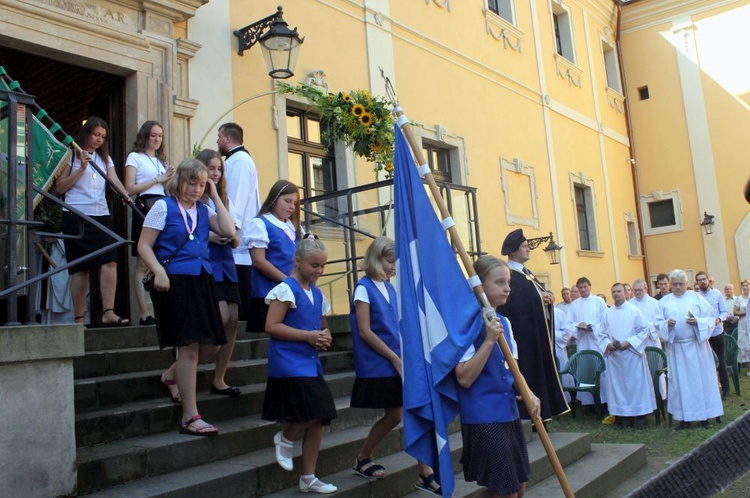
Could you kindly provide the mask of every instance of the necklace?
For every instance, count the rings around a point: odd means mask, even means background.
[[[164,172],[161,170],[161,161],[157,158],[155,156],[151,156],[147,153],[143,153],[149,158],[150,162],[154,165],[157,172],[157,176]]]
[[[189,226],[188,221],[188,215],[186,209],[181,205],[178,200],[178,206],[182,215],[186,230],[188,234],[188,238],[193,241],[194,237],[193,233],[197,226],[197,220],[198,212],[197,207],[195,212],[196,214],[194,219],[190,217],[192,226]]]
[[[89,154],[91,154],[92,162],[95,163],[96,163],[96,151],[93,152]],[[95,179],[97,178],[96,169],[93,169],[93,171],[92,178]]]

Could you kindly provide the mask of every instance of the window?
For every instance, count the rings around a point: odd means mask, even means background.
[[[556,47],[556,53],[571,62],[575,64],[575,53],[574,49],[571,16],[569,9],[560,2],[554,0],[551,2],[552,10],[552,16],[554,31],[554,36]]]
[[[649,90],[648,86],[638,87],[639,100],[648,100],[650,97]]]
[[[636,221],[629,221],[629,219],[626,223],[627,230],[628,246],[628,252],[629,256],[640,256],[640,249],[638,237],[638,229]]]
[[[579,249],[588,251],[593,250],[592,240],[591,225],[589,217],[590,204],[590,194],[588,194],[589,188],[581,186],[574,186],[575,192],[576,215],[579,237]]]
[[[312,113],[288,107],[286,118],[288,145],[289,180],[300,187],[304,198],[316,196],[335,191],[336,187],[335,160],[333,151],[322,143],[322,135],[323,131],[318,116]],[[315,205],[315,211],[331,217],[333,208],[326,203],[326,205]]]
[[[436,181],[440,181],[452,183],[451,167],[451,163],[449,150],[430,143],[423,142],[423,154],[429,166]]]
[[[496,14],[512,24],[515,24],[514,8],[513,4],[513,0],[487,0],[487,9]]]
[[[602,39],[602,51],[604,59],[604,63],[607,82],[607,86],[612,89],[621,94],[622,90],[619,74],[619,70],[617,56],[614,47]]]
[[[644,228],[644,235],[654,235],[678,231],[682,231],[681,205],[678,191],[664,192],[658,191],[648,195],[642,195],[640,198],[640,205],[643,218]]]

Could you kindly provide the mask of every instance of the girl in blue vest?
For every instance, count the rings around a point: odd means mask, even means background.
[[[230,237],[223,237],[211,231],[209,237],[209,255],[212,267],[212,273],[216,283],[216,293],[227,343],[221,347],[216,357],[216,366],[212,383],[210,389],[211,394],[224,395],[236,397],[242,393],[238,387],[226,385],[225,376],[232,354],[236,340],[240,297],[237,281],[237,273],[232,248],[238,247],[239,241],[237,235]],[[220,155],[216,150],[204,149],[195,157],[207,166],[209,178],[215,185],[220,198],[234,221],[235,219],[233,205],[228,197],[224,172],[224,164]],[[208,197],[208,193],[204,193],[202,202],[212,208],[215,207],[212,200]]]
[[[204,164],[197,160],[190,159],[182,161],[167,185],[169,196],[156,202],[146,217],[138,244],[138,252],[146,265],[155,274],[154,289],[151,293],[160,347],[177,347],[177,360],[162,377],[162,382],[170,389],[174,400],[182,403],[182,416],[181,433],[198,436],[214,436],[219,433],[216,428],[202,420],[197,410],[196,395],[196,375],[198,362],[208,360],[216,354],[218,346],[226,342],[215,292],[209,255],[209,229],[229,239],[236,234],[233,222],[220,198]],[[215,212],[199,201],[207,187],[215,208]],[[167,267],[162,266],[169,259]]]
[[[326,248],[315,238],[306,238],[297,246],[292,274],[269,292],[266,301],[269,307],[265,330],[270,336],[268,359],[268,377],[262,413],[262,419],[288,423],[287,427],[274,436],[276,459],[285,470],[293,470],[293,441],[302,438],[302,474],[298,484],[301,492],[330,493],[337,491],[337,487],[320,481],[314,476],[324,426],[337,416],[333,397],[323,375],[323,371],[318,352],[328,350],[332,338],[327,326],[326,314],[330,311],[330,306],[322,293],[314,284],[323,272],[327,259]]]
[[[300,220],[299,191],[297,186],[286,180],[279,180],[273,185],[261,207],[257,217],[252,220],[245,232],[246,238],[243,242],[249,246],[252,260],[250,312],[248,317],[246,330],[251,333],[264,331],[268,309],[265,299],[271,289],[288,277],[293,269],[296,246],[301,237]]]
[[[369,478],[384,478],[386,474],[384,467],[374,462],[372,456],[374,449],[402,420],[402,371],[396,291],[387,280],[395,274],[395,247],[392,239],[378,236],[367,249],[361,268],[366,275],[359,280],[355,288],[350,314],[356,378],[351,397],[350,406],[360,408],[374,408],[385,409],[384,416],[373,425],[352,467],[356,474]],[[441,495],[441,488],[435,480],[433,470],[428,466],[419,461],[419,478],[416,485],[421,489]]]
[[[487,487],[494,497],[521,498],[525,491],[530,469],[526,444],[517,406],[512,374],[497,343],[499,336],[503,334],[511,350],[516,354],[516,347],[510,323],[506,318],[498,314],[491,324],[484,327],[457,366],[455,372],[459,385],[459,399],[463,449],[462,461],[465,481],[476,481],[479,485]],[[510,270],[505,262],[491,256],[482,256],[474,263],[474,268],[481,281],[490,305],[495,308],[505,303],[510,292]],[[533,394],[534,404],[532,416],[539,417],[539,401]]]

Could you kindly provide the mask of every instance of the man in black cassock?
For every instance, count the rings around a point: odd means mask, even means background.
[[[505,305],[499,307],[497,311],[509,319],[518,348],[518,359],[519,367],[530,389],[541,400],[541,416],[543,421],[548,421],[553,417],[569,411],[558,376],[554,348],[553,308],[554,298],[524,265],[530,258],[530,249],[521,228],[509,233],[503,243],[501,254],[508,257],[508,264],[511,270],[510,295]],[[522,419],[530,419],[523,403],[518,402],[519,410]]]

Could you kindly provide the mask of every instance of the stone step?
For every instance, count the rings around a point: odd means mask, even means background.
[[[163,369],[96,377],[75,380],[75,403],[77,412],[85,409],[121,405],[128,403],[166,397],[167,392],[160,379]],[[265,383],[267,379],[267,359],[253,359],[238,361],[231,363],[225,378],[226,382],[231,385],[242,386],[258,383]],[[351,351],[329,352],[320,354],[323,369],[327,374],[353,370],[353,356]],[[198,366],[197,380],[198,392],[207,392],[212,381],[215,365],[210,363]]]
[[[172,402],[167,396],[167,390],[162,388],[160,398],[107,408],[76,411],[76,443],[79,448],[89,446],[167,431],[173,431],[179,424],[181,417],[180,405]],[[199,413],[212,423],[259,414],[262,410],[263,400],[266,386],[265,381],[241,387],[242,393],[239,397],[233,398],[221,395],[212,395],[206,392],[197,395]],[[356,376],[352,371],[326,375],[326,380],[334,397],[349,397]]]
[[[148,496],[140,491],[153,485],[148,481],[171,481],[170,473],[188,474],[208,465],[220,467],[230,466],[244,472],[243,462],[248,462],[262,480],[270,482],[274,490],[289,486],[293,475],[285,471],[276,463],[273,445],[273,435],[280,429],[280,425],[260,419],[260,414],[217,423],[220,433],[217,437],[203,438],[178,434],[175,424],[169,432],[141,438],[137,438],[78,450],[78,491],[81,495],[101,488],[101,496]],[[382,411],[350,408],[348,397],[336,399],[338,415],[324,435],[319,464],[320,469],[338,470],[342,465],[349,466],[367,435],[370,426],[382,415]],[[401,450],[401,430],[394,430],[382,444],[382,452],[396,452]],[[296,442],[294,464],[299,470],[301,463],[301,444]],[[196,491],[192,496],[208,496]],[[223,496],[223,491],[216,489],[217,496]],[[114,486],[110,491],[105,489]]]
[[[137,347],[100,350],[88,352],[83,356],[74,358],[74,378],[79,379],[168,368],[174,360],[172,349],[160,349],[156,346]],[[232,357],[234,361],[253,359],[266,358],[269,344],[268,335],[260,338],[237,340]]]
[[[646,465],[646,450],[644,445],[638,444],[592,444],[591,453],[565,468],[568,480],[577,498],[601,498],[617,487],[630,476]],[[552,476],[529,488],[524,496],[528,498],[558,498],[564,496],[556,477]]]

